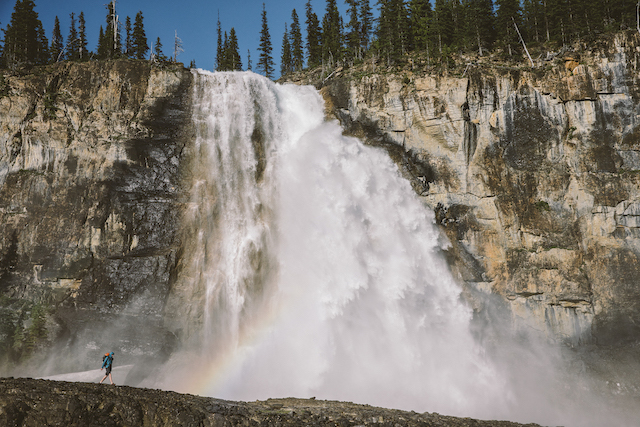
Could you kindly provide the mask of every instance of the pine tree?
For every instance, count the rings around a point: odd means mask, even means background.
[[[108,56],[108,49],[107,45],[105,41],[104,31],[102,25],[100,27],[98,40],[98,44],[96,50],[96,56],[98,60],[106,59]]]
[[[307,64],[310,69],[321,64],[322,58],[321,35],[321,31],[319,21],[317,16],[312,9],[310,0],[308,0],[306,4],[306,15],[307,37]]]
[[[477,48],[480,56],[484,55],[485,51],[491,48],[495,39],[494,28],[494,21],[492,0],[470,0],[467,6],[467,29],[469,42]]]
[[[154,54],[157,61],[166,61],[166,58],[167,59],[162,50],[163,46],[159,37],[158,36],[154,45]]]
[[[62,55],[64,47],[64,42],[63,38],[61,34],[60,25],[58,17],[56,15],[54,22],[54,26],[52,35],[50,51],[51,55],[51,62],[57,62],[62,59]]]
[[[135,17],[134,25],[132,35],[132,39],[133,57],[137,59],[145,59],[146,54],[149,49],[147,40],[144,28],[143,19],[143,15],[140,10]]]
[[[519,46],[519,39],[514,24],[521,26],[521,17],[520,0],[497,0],[496,27],[498,38],[506,52],[510,56],[514,54],[514,50]]]
[[[237,35],[235,30],[233,26],[230,31],[227,49],[227,58],[229,70],[234,71],[242,71],[242,64],[241,57],[239,53],[239,48]]]
[[[271,78],[274,70],[274,66],[273,59],[271,55],[272,49],[271,41],[267,21],[267,13],[263,2],[262,18],[261,19],[262,23],[259,48],[260,54],[257,69],[263,73],[267,78]]]
[[[84,15],[85,14],[81,11],[78,18],[79,29],[78,44],[79,60],[83,61],[88,59],[87,41],[86,34],[86,25]]]
[[[31,0],[17,0],[12,14],[11,19],[4,32],[4,44],[1,61],[3,65],[10,68],[27,67],[44,64],[49,61],[49,48],[42,24],[38,18],[38,14],[34,11],[35,3]]]
[[[410,27],[407,11],[402,0],[380,0],[380,16],[378,22],[377,34],[379,55],[385,57],[388,62],[398,61],[403,54],[407,52],[409,43],[408,30]]]
[[[429,30],[431,25],[432,13],[431,5],[429,0],[411,0],[409,4],[410,45],[413,50],[417,50],[419,51],[427,49],[427,45],[429,38]]]
[[[295,9],[293,9],[291,14],[292,22],[290,29],[290,41],[292,61],[293,68],[296,72],[302,70],[304,63],[304,54],[303,50],[301,28],[300,29],[299,19]]]
[[[293,69],[292,60],[291,50],[287,25],[285,22],[285,28],[282,42],[281,57],[281,76],[291,73]]]
[[[132,30],[131,25],[131,21],[129,16],[126,17],[125,26],[125,49],[124,53],[127,58],[132,58],[133,56],[133,51],[132,36],[131,32]]]
[[[224,45],[223,47],[222,32],[221,25],[218,11],[217,30],[217,47],[216,51],[215,70],[218,71],[222,71],[223,69]]]
[[[222,58],[220,68],[219,72],[220,71],[230,71],[229,54],[229,44],[227,32],[225,30],[222,46]]]
[[[453,17],[451,4],[445,0],[435,0],[435,5],[433,18],[434,36],[436,46],[441,56],[444,53],[443,49],[451,45],[453,38]]]
[[[250,71],[252,70],[252,66],[250,50],[248,48],[247,53],[247,70]]]
[[[369,0],[359,0],[359,10],[360,32],[360,38],[361,48],[365,51],[369,50],[370,41],[373,29],[373,15],[370,4]]]
[[[70,15],[70,30],[69,35],[67,39],[66,50],[65,56],[67,60],[77,60],[80,58],[79,45],[80,44],[77,33],[76,26],[75,14],[72,12]]]
[[[348,6],[347,13],[349,20],[346,27],[347,30],[345,35],[346,43],[346,53],[348,61],[353,61],[361,58],[361,46],[360,33],[361,35],[359,16],[359,4],[358,0],[345,0],[345,2]]]
[[[544,20],[543,5],[541,0],[523,0],[523,22],[524,30],[527,35],[528,40],[538,43],[542,42],[545,38]]]
[[[339,12],[337,7],[336,0],[327,0],[326,11],[322,21],[322,46],[323,58],[330,66],[341,61],[342,57],[342,41],[341,20]]]

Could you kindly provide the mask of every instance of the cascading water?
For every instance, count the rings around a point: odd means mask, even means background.
[[[275,84],[253,73],[212,73],[196,72],[194,116],[196,127],[198,156],[190,215],[194,243],[185,275],[184,290],[203,314],[188,316],[191,346],[201,352],[192,376],[181,370],[161,386],[238,400],[291,396],[347,400],[390,407],[480,416],[497,415],[495,408],[506,407],[510,396],[500,375],[483,354],[469,331],[471,312],[460,299],[460,288],[455,284],[440,253],[441,243],[432,213],[423,206],[386,154],[343,135],[337,122],[324,122],[323,101],[314,88]]]
[[[187,230],[180,276],[166,310],[179,316],[172,321],[184,346],[143,385],[237,400],[249,400],[291,396],[350,401],[394,408],[488,418],[506,418],[557,424],[596,425],[612,418],[606,402],[596,406],[586,384],[562,375],[556,347],[501,337],[503,320],[489,328],[472,319],[472,310],[466,306],[441,254],[443,245],[431,212],[421,202],[385,152],[344,136],[337,122],[325,122],[322,97],[312,88],[277,84],[252,73],[212,73],[194,70],[194,123],[196,134],[192,200],[186,214]],[[474,337],[487,341],[481,345]]]

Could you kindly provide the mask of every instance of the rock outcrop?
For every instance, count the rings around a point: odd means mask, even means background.
[[[514,427],[524,425],[506,421],[486,421],[445,416],[434,413],[423,413],[407,412],[341,402],[290,398],[250,402],[236,402],[156,390],[106,385],[25,379],[0,379],[0,424],[8,426],[62,426],[66,427],[81,426],[199,426],[221,427],[234,426],[367,426],[372,425],[395,426],[443,426]],[[525,424],[532,427],[538,424]]]
[[[461,69],[459,75],[426,73],[424,64],[413,63],[403,71],[377,72],[371,64],[335,72],[324,81],[307,77],[301,81],[322,88],[330,112],[341,121],[347,132],[388,149],[426,204],[436,211],[437,220],[452,242],[450,253],[453,269],[466,286],[467,293],[482,311],[479,293],[502,295],[517,326],[533,328],[572,345],[595,343],[602,345],[636,342],[640,337],[640,157],[639,84],[640,38],[636,31],[605,39],[578,54],[573,52],[541,63],[534,69],[527,66],[502,66],[475,62]]]
[[[40,345],[56,343],[62,352],[83,334],[81,341],[92,343],[96,351],[109,341],[130,353],[160,353],[163,348],[169,351],[173,337],[162,326],[160,315],[176,272],[180,250],[179,222],[188,187],[184,185],[190,131],[191,72],[181,66],[157,67],[146,62],[121,60],[108,62],[62,63],[39,69],[26,76],[4,76],[0,99],[0,300],[0,345],[4,358],[16,360],[27,355]],[[112,325],[113,336],[105,336],[104,324]],[[74,368],[78,357],[69,357],[67,369]]]

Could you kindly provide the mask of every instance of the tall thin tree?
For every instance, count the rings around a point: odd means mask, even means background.
[[[322,58],[321,35],[321,30],[319,21],[317,15],[313,12],[310,0],[308,0],[305,6],[306,10],[307,43],[307,65],[311,68],[315,67],[321,64]]]
[[[282,41],[281,58],[281,66],[280,70],[281,76],[291,73],[293,69],[292,60],[291,49],[287,25],[285,22],[285,28]]]
[[[138,11],[135,17],[132,38],[133,56],[137,59],[145,59],[146,53],[148,52],[149,48],[144,28],[143,17],[142,11]]]
[[[292,21],[290,28],[290,41],[293,70],[299,71],[303,69],[304,59],[303,44],[301,30],[298,16],[294,8],[291,15]]]
[[[263,7],[261,21],[262,22],[260,36],[260,43],[258,49],[260,53],[259,60],[257,67],[258,71],[260,71],[268,78],[272,77],[274,70],[274,64],[272,56],[271,57],[272,47],[271,40],[269,32],[265,5],[263,2]]]
[[[78,40],[79,44],[78,48],[79,52],[79,60],[83,61],[88,59],[87,41],[86,30],[86,24],[83,11],[81,11],[78,17],[78,22],[79,26],[78,31],[79,31]]]
[[[72,12],[70,15],[70,28],[69,35],[67,39],[66,50],[65,55],[66,59],[71,60],[76,60],[80,58],[79,45],[79,41],[76,26],[76,22],[75,13]]]
[[[51,62],[57,62],[62,59],[64,44],[63,36],[61,34],[60,25],[58,17],[56,15],[54,22],[54,26],[51,41],[50,54],[51,52]]]

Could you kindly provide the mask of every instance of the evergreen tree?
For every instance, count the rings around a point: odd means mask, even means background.
[[[257,69],[263,73],[267,78],[271,78],[274,70],[274,66],[273,59],[271,55],[272,49],[271,41],[267,21],[267,15],[264,2],[263,4],[262,17],[261,19],[262,23],[259,48],[260,54]]]
[[[104,31],[102,25],[100,27],[99,34],[98,43],[96,51],[96,55],[97,59],[101,60],[103,59],[107,59],[109,51],[105,39]]]
[[[302,70],[304,62],[304,57],[302,37],[300,25],[298,16],[295,9],[293,9],[291,14],[292,22],[290,29],[290,42],[292,61],[293,68],[296,72]]]
[[[317,16],[312,9],[310,0],[308,0],[306,4],[306,15],[307,37],[307,64],[310,69],[321,64],[322,58],[321,33],[320,24]]]
[[[364,51],[368,51],[373,28],[373,15],[370,4],[369,0],[359,0],[359,10],[360,32],[360,39],[361,47]]]
[[[153,50],[155,57],[157,61],[166,61],[167,57],[164,54],[162,50],[163,46],[159,37],[158,36],[154,45],[154,50]]]
[[[17,0],[11,18],[10,22],[4,30],[4,44],[1,61],[3,65],[10,68],[25,67],[44,64],[49,61],[49,48],[42,24],[38,18],[38,14],[34,9],[35,5],[33,0]]]
[[[287,25],[285,22],[285,28],[282,42],[281,57],[281,77],[292,72],[293,68],[291,50]]]
[[[467,30],[470,43],[476,47],[480,56],[484,55],[485,51],[491,48],[495,38],[494,29],[494,25],[493,5],[492,0],[470,0],[467,6]]]
[[[133,57],[137,59],[145,59],[146,54],[149,49],[147,40],[144,28],[143,19],[143,15],[140,10],[135,17],[133,30],[132,35],[132,39]]]
[[[230,31],[227,49],[227,58],[229,70],[234,71],[242,71],[242,64],[241,57],[239,53],[239,48],[237,35],[235,30],[233,26]]]
[[[67,60],[78,60],[80,57],[80,49],[79,47],[80,43],[77,32],[75,14],[72,12],[70,15],[70,30],[69,35],[67,39],[66,50],[65,56]]]
[[[196,64],[194,59],[193,58],[190,62],[189,67],[191,69],[195,69],[196,67],[197,69]]]
[[[248,48],[247,55],[247,70],[250,71],[252,70],[252,65],[250,51]]]
[[[85,14],[81,11],[78,18],[79,29],[78,44],[79,60],[83,61],[88,59],[87,41],[86,34],[86,25],[84,15]]]
[[[548,37],[548,41],[550,41],[563,45],[567,44],[569,40],[569,15],[567,5],[565,0],[545,0],[545,19],[547,27]]]
[[[433,18],[434,42],[439,53],[441,56],[443,53],[443,48],[450,46],[453,40],[453,17],[451,5],[447,0],[435,0],[435,4]]]
[[[359,0],[345,0],[345,2],[348,6],[347,14],[349,17],[349,21],[346,27],[347,31],[345,36],[346,40],[346,50],[347,60],[350,61],[361,58],[361,33],[359,17]]]
[[[406,8],[402,0],[380,0],[380,16],[378,22],[377,36],[379,53],[390,62],[399,60],[403,54],[407,52],[409,43],[408,31],[410,26]]]
[[[429,39],[429,30],[433,13],[429,0],[411,0],[409,4],[410,45],[412,49],[420,51],[428,48],[427,44]]]
[[[131,58],[133,56],[132,31],[131,25],[131,21],[129,16],[126,17],[125,26],[125,46],[124,53],[127,58]]]
[[[62,55],[64,47],[64,42],[63,38],[61,34],[60,25],[58,17],[56,15],[54,22],[54,26],[52,35],[50,51],[51,55],[51,62],[57,62],[62,59]]]
[[[223,69],[224,46],[223,47],[222,32],[221,25],[218,11],[217,30],[217,46],[216,50],[215,71],[222,71]]]
[[[330,66],[339,62],[342,58],[342,41],[341,20],[339,12],[337,7],[336,0],[327,0],[326,11],[322,21],[322,53],[323,60],[327,61]]]
[[[519,45],[519,38],[513,23],[521,27],[521,17],[520,0],[497,0],[496,25],[496,29],[500,42],[510,57],[514,53],[514,49]]]
[[[523,0],[523,20],[524,30],[527,35],[528,40],[538,43],[546,40],[544,21],[544,8],[541,0]]]
[[[222,58],[220,68],[219,72],[220,71],[230,71],[229,56],[229,44],[227,32],[225,30],[222,46]]]

